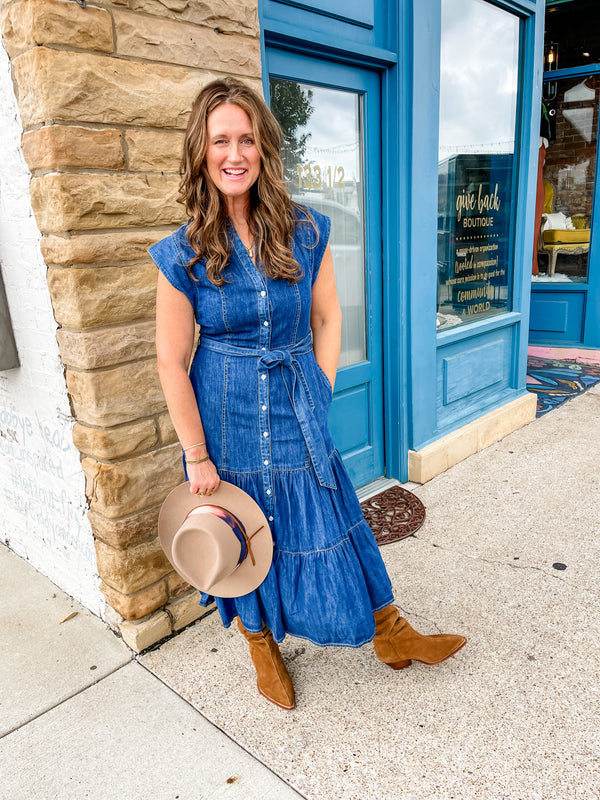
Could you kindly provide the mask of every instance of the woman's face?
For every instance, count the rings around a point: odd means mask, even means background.
[[[210,113],[207,119],[207,132],[208,144],[205,160],[208,173],[219,191],[226,197],[229,209],[239,200],[247,201],[250,189],[258,178],[261,166],[260,155],[256,146],[252,123],[247,113],[240,107],[234,104],[223,103]]]

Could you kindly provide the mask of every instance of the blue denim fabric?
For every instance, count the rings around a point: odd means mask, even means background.
[[[292,248],[304,275],[297,284],[267,278],[252,262],[233,227],[229,227],[233,253],[223,275],[227,282],[218,288],[207,280],[202,261],[193,268],[194,282],[185,267],[194,254],[185,237],[185,226],[150,248],[151,257],[170,282],[190,299],[202,335],[189,372],[205,430],[208,451],[222,478],[239,486],[255,498],[269,520],[275,545],[273,563],[266,579],[257,590],[240,598],[215,598],[224,624],[228,627],[237,614],[248,631],[259,632],[265,624],[279,643],[287,632],[318,644],[359,647],[374,636],[373,612],[393,602],[392,587],[375,540],[362,514],[356,495],[331,437],[326,421],[333,388],[313,355],[310,327],[311,293],[329,237],[330,219],[311,210],[318,232],[300,216]]]

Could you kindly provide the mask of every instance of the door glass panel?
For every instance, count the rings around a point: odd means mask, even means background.
[[[512,224],[514,217],[514,192],[513,185],[519,53],[519,18],[483,0],[442,0],[438,205],[438,283],[437,328],[441,330],[509,311],[510,307],[510,288],[512,281]]]
[[[549,81],[544,84],[544,109],[549,121],[546,131],[549,137],[543,170],[544,190],[544,204],[538,248],[538,275],[532,279],[543,282],[586,282],[587,278],[595,172],[598,113],[600,93],[600,75]]]
[[[339,367],[355,364],[367,359],[366,330],[365,256],[361,96],[355,92],[320,87],[280,78],[270,78],[271,109],[281,125],[284,135],[283,157],[286,180],[294,200],[329,216],[333,222],[330,241],[338,293],[343,315],[342,328],[342,342]]]

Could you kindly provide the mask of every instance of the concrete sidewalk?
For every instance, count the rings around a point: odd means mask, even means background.
[[[300,795],[212,724],[134,658],[134,654],[103,623],[12,552],[0,546],[0,717],[0,800],[116,800],[124,797],[130,800],[216,800],[296,800]],[[60,623],[73,610],[78,615]]]
[[[245,642],[233,628],[225,631],[214,613],[145,656],[135,657],[105,626],[5,548],[0,548],[0,630],[2,695],[0,711],[0,799],[74,800],[252,798],[304,798],[323,800],[597,800],[600,796],[600,611],[598,577],[600,554],[600,384],[414,490],[427,506],[427,521],[414,537],[382,548],[401,610],[421,632],[462,632],[470,638],[466,648],[445,664],[429,668],[417,663],[397,674],[377,661],[370,645],[358,650],[322,649],[289,637],[281,646],[296,686],[297,710],[284,713],[258,696]],[[59,621],[73,608],[80,613],[60,625]]]

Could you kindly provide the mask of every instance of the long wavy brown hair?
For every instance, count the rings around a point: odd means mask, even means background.
[[[247,113],[251,121],[256,144],[261,160],[260,175],[250,191],[250,210],[248,223],[257,245],[259,259],[265,274],[272,278],[282,278],[294,283],[301,278],[300,268],[292,253],[291,242],[298,219],[296,209],[301,208],[306,217],[307,211],[292,201],[285,184],[283,166],[280,154],[283,140],[279,124],[262,98],[242,81],[226,76],[208,84],[201,90],[193,104],[185,136],[182,163],[179,201],[184,204],[190,218],[186,231],[189,242],[196,255],[187,266],[192,279],[192,266],[205,258],[207,278],[216,286],[225,283],[222,273],[230,257],[232,245],[227,233],[228,212],[225,200],[209,176],[205,161],[208,144],[207,117],[222,103],[236,104]]]

